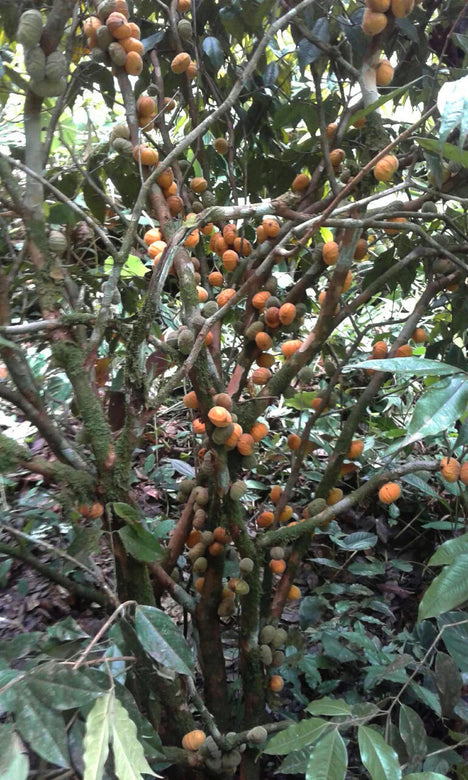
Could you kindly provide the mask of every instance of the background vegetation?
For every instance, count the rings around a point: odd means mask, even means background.
[[[5,614],[0,625],[0,776],[6,780],[34,777],[135,778],[160,774],[168,778],[297,776],[313,780],[467,779],[468,568],[467,499],[468,470],[467,255],[467,4],[458,0],[287,1],[101,0],[97,4],[58,0],[48,3],[3,3],[1,28],[0,271],[0,450],[1,494],[0,583]]]

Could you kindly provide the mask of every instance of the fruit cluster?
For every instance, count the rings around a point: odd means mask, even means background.
[[[365,34],[369,36],[375,36],[382,32],[387,26],[390,14],[399,19],[404,18],[410,14],[414,8],[415,0],[366,0],[366,7],[362,21],[362,28]]]
[[[66,59],[62,51],[56,50],[46,55],[40,43],[44,28],[42,16],[39,10],[31,9],[26,11],[21,15],[17,35],[18,42],[22,44],[24,51],[24,58],[26,70],[31,77],[29,88],[37,95],[41,97],[51,97],[60,95],[64,92],[66,85],[66,78],[68,69]]]
[[[144,47],[140,39],[140,29],[137,24],[128,20],[129,12],[126,0],[102,0],[96,4],[96,15],[89,16],[82,26],[87,39],[87,44],[93,59],[117,67],[123,67],[129,75],[138,76],[143,68],[143,59]]]

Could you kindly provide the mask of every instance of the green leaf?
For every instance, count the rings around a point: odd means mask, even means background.
[[[462,534],[462,536],[448,540],[439,547],[429,560],[428,565],[431,566],[450,564],[456,560],[458,556],[468,553],[468,533]]]
[[[350,550],[364,550],[375,546],[379,538],[374,534],[363,531],[358,531],[347,535],[343,538],[339,538],[333,539],[336,544],[343,549]]]
[[[358,120],[372,113],[382,105],[389,101],[393,101],[408,90],[411,86],[419,81],[419,77],[402,87],[400,87],[382,96],[377,100],[365,108],[355,112],[350,118],[349,123],[351,126]]]
[[[436,617],[458,606],[468,599],[468,552],[461,555],[451,564],[444,569],[433,581],[425,593],[419,606],[418,617],[419,621],[432,617]]]
[[[443,84],[439,91],[437,99],[437,106],[441,115],[441,122],[439,132],[439,139],[441,145],[453,129],[460,125],[460,135],[459,140],[460,148],[463,147],[464,140],[468,130],[468,76],[464,76],[463,78]]]
[[[109,740],[110,736],[109,723],[111,708],[114,701],[113,693],[105,693],[97,699],[86,720],[86,733],[83,741],[84,759],[84,771],[83,780],[101,780],[104,770],[104,766],[108,756],[109,750]]]
[[[461,697],[463,682],[456,663],[450,656],[445,653],[439,651],[436,656],[435,667],[435,680],[441,704],[442,716],[447,717],[452,716],[453,712]]]
[[[140,515],[137,509],[128,504],[121,502],[114,502],[112,505],[112,510],[119,518],[123,520],[130,525],[133,525],[139,521]]]
[[[401,780],[402,774],[397,755],[391,746],[387,744],[379,732],[370,727],[363,726],[359,726],[358,731],[358,741],[362,761],[371,776],[372,780]]]
[[[45,760],[60,767],[69,768],[70,764],[63,716],[44,705],[25,686],[18,697],[18,705],[16,709],[16,725],[23,739],[28,742],[32,750]]]
[[[306,707],[306,711],[313,715],[341,716],[346,715],[352,715],[352,708],[342,699],[334,699],[328,696],[313,702]]]
[[[119,780],[142,780],[142,773],[158,777],[152,770],[145,758],[143,748],[137,737],[137,728],[118,699],[114,699],[113,706],[112,742],[115,768],[115,772]]]
[[[320,718],[311,718],[292,725],[280,732],[270,739],[263,751],[265,753],[271,755],[286,755],[293,751],[301,750],[303,748],[316,742],[326,730],[330,728],[330,723]]]
[[[329,733],[324,735],[312,749],[306,773],[306,780],[344,780],[346,773],[348,757],[346,747],[342,737],[337,728]]]
[[[44,705],[57,710],[65,710],[80,707],[99,696],[100,692],[91,681],[81,671],[52,664],[37,668],[30,676],[28,682],[29,689]]]
[[[278,768],[278,772],[285,774],[300,774],[305,775],[309,761],[309,754],[310,752],[308,747],[307,747],[297,751],[294,751],[286,756]]]
[[[406,746],[408,757],[411,763],[418,763],[423,760],[427,752],[427,736],[423,722],[419,715],[409,706],[402,704],[400,708],[399,721],[399,732]]]
[[[203,40],[201,48],[204,53],[205,53],[213,68],[216,72],[221,68],[224,63],[224,52],[221,44],[217,38],[212,36],[208,36]]]
[[[155,537],[150,532],[143,528],[125,526],[118,531],[127,552],[137,560],[144,562],[152,562],[161,560],[164,556],[164,552],[161,546]]]
[[[460,671],[468,673],[468,657],[466,651],[468,644],[468,613],[457,611],[446,613],[437,619],[438,630],[443,629],[442,639],[448,652],[457,664]],[[458,623],[458,625],[447,626],[454,623]],[[465,621],[461,625],[459,621]]]
[[[433,710],[440,718],[442,714],[440,701],[438,695],[432,691],[416,683],[412,682],[409,686],[409,689],[416,699],[417,699]]]
[[[419,772],[413,773],[406,775],[404,780],[449,780],[448,776],[435,772],[428,771]]]
[[[3,780],[26,780],[29,773],[29,760],[24,745],[16,732],[12,724],[8,723],[0,725],[0,778]]]
[[[441,154],[441,156],[454,161],[466,168],[468,167],[468,151],[462,151],[456,146],[447,142],[441,147],[439,142],[433,139],[424,139],[418,138],[417,143],[424,148],[430,151]]]
[[[457,375],[461,373],[460,369],[448,364],[435,360],[431,360],[423,358],[410,357],[406,358],[392,358],[377,360],[370,359],[351,364],[342,368],[342,372],[349,372],[357,368],[370,369],[392,373],[397,373],[414,375],[426,377],[431,376]]]
[[[120,274],[121,279],[129,279],[133,277],[143,277],[147,274],[149,270],[137,256],[129,255],[127,260],[122,267]],[[106,259],[104,263],[104,273],[108,275],[111,273],[114,263],[113,258],[109,256]]]
[[[192,675],[194,662],[190,648],[171,618],[162,611],[156,608],[147,606],[137,606],[135,613],[135,630],[141,644],[147,653],[159,663],[183,675]]]

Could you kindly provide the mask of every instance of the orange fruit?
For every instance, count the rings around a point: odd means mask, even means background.
[[[284,687],[284,679],[279,675],[273,675],[270,679],[269,685],[270,689],[274,692],[280,692]]]
[[[411,345],[407,344],[406,344],[399,346],[396,352],[395,357],[401,358],[402,357],[404,358],[412,356],[413,352]]]
[[[291,303],[284,303],[279,309],[279,320],[283,325],[287,325],[291,324],[294,320],[296,316],[296,306]]]
[[[270,499],[274,504],[278,503],[283,491],[281,487],[282,486],[276,485],[271,487],[270,494]]]
[[[271,571],[275,574],[279,575],[283,574],[286,568],[286,561],[284,560],[271,560],[269,563],[269,567]]]
[[[236,291],[232,288],[226,288],[220,292],[216,299],[219,307],[221,308],[224,305],[235,295]]]
[[[239,236],[235,238],[234,243],[234,248],[240,255],[245,256],[249,256],[252,250],[252,246],[248,240]]]
[[[300,590],[297,586],[293,585],[289,589],[288,593],[287,598],[291,600],[295,600],[300,598],[301,594]]]
[[[280,523],[284,523],[289,522],[293,514],[293,509],[290,505],[286,505],[279,515],[279,521]]]
[[[333,241],[324,243],[322,251],[322,255],[324,263],[329,266],[333,265],[337,262],[339,254],[339,245]]]
[[[223,282],[223,276],[221,272],[217,271],[212,271],[208,276],[208,281],[211,286],[220,287],[222,286]]]
[[[443,458],[440,463],[440,467],[443,478],[448,482],[453,483],[458,480],[460,475],[461,467],[460,463],[454,458]]]
[[[269,434],[269,428],[264,422],[256,421],[250,430],[250,434],[255,442],[259,442]]]
[[[401,489],[398,483],[392,482],[388,482],[381,487],[378,493],[379,498],[382,503],[386,504],[390,504],[396,501],[400,498],[401,494]]]
[[[175,56],[172,61],[170,66],[173,73],[178,74],[184,73],[188,68],[191,62],[191,56],[186,52],[182,52]]]
[[[387,357],[388,351],[388,347],[385,341],[378,341],[373,345],[372,352],[372,359],[383,359]]]
[[[208,411],[208,416],[213,425],[221,428],[226,427],[230,424],[232,420],[230,412],[226,408],[222,406],[214,406]]]
[[[310,185],[311,179],[309,175],[302,173],[296,176],[292,183],[291,188],[293,191],[298,192],[304,191]]]
[[[252,298],[252,306],[258,310],[262,312],[265,307],[266,302],[270,297],[270,291],[260,291],[255,294]]]
[[[391,180],[399,165],[398,160],[395,155],[385,155],[375,166],[373,170],[374,176],[379,182],[387,182]]]
[[[151,244],[162,239],[162,235],[159,228],[152,228],[145,232],[143,237],[145,244],[149,246]]]
[[[121,40],[121,44],[124,49],[127,53],[133,52],[139,54],[140,60],[144,52],[144,45],[138,38],[129,37]],[[148,114],[151,113],[155,113],[156,109],[155,103],[154,108],[150,111],[145,112]],[[140,71],[137,74],[133,73],[130,75],[138,75]],[[142,59],[141,61],[141,68],[142,66]],[[127,67],[127,61],[126,63],[126,69]],[[145,113],[144,111],[139,113]]]
[[[262,331],[257,333],[255,337],[255,342],[258,347],[263,350],[269,350],[272,345],[272,339],[266,332]]]
[[[418,344],[427,342],[427,331],[423,328],[416,328],[413,333],[412,336],[413,341]]]
[[[182,402],[187,408],[194,409],[198,408],[199,402],[195,391],[193,390],[183,396]]]
[[[301,438],[296,434],[293,433],[288,435],[287,440],[287,444],[288,448],[292,451],[295,451],[299,449],[301,444]]]
[[[262,225],[265,231],[266,238],[274,238],[279,234],[280,230],[280,225],[278,221],[273,217],[264,217],[262,221]]]
[[[259,367],[252,372],[251,378],[253,383],[257,385],[264,385],[268,382],[272,375],[270,369],[263,367]]]
[[[193,192],[198,193],[202,193],[206,191],[207,187],[207,180],[202,177],[194,177],[190,182],[190,187]]]
[[[327,497],[326,502],[329,507],[339,502],[343,497],[343,491],[339,488],[335,487],[330,490]]]
[[[159,155],[156,149],[143,144],[135,146],[133,150],[133,157],[136,162],[139,162],[141,159],[141,164],[147,166],[152,166],[157,164],[159,160]]]
[[[295,339],[293,340],[289,340],[284,342],[281,346],[281,351],[283,355],[286,359],[290,357],[302,346],[303,342],[299,339]]]
[[[223,265],[226,271],[230,272],[234,270],[237,266],[239,261],[239,257],[237,253],[233,250],[228,249],[223,253],[222,258]]]
[[[193,425],[193,429],[196,434],[203,434],[206,432],[206,428],[205,424],[200,418],[196,418],[195,420],[194,418],[192,425]]]
[[[184,735],[182,742],[182,747],[187,750],[196,751],[202,745],[204,741],[206,736],[204,732],[200,730],[194,730]]]
[[[364,447],[364,442],[357,440],[353,440],[351,443],[346,457],[349,459],[354,459],[360,457],[363,451]]]
[[[375,36],[384,30],[387,25],[387,16],[383,13],[375,12],[366,7],[362,21],[362,28],[365,34],[371,36]]]
[[[339,166],[344,160],[346,156],[344,150],[340,149],[333,149],[329,156],[330,162],[333,167]]]
[[[262,528],[266,528],[272,525],[274,521],[274,516],[273,512],[269,511],[264,511],[257,517],[256,521],[258,526]]]
[[[254,447],[254,439],[250,434],[246,433],[242,433],[239,438],[237,442],[237,448],[240,453],[245,456],[253,453]]]

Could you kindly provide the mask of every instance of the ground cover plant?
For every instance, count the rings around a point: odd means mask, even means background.
[[[309,780],[467,778],[468,569],[467,496],[468,473],[467,248],[467,7],[458,0],[368,0],[364,2],[164,0],[101,0],[95,3],[5,3],[1,39],[0,236],[0,457],[1,489],[0,582],[4,615],[0,627],[0,777],[171,778],[292,776]]]

